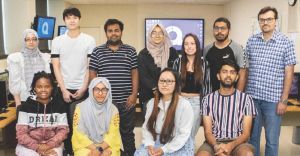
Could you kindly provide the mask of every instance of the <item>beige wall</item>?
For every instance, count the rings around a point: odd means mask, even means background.
[[[205,43],[213,41],[212,28],[207,26],[212,24],[215,18],[224,15],[224,10],[222,5],[195,5],[173,4],[165,4],[155,5],[150,5],[75,5],[81,10],[82,16],[81,25],[84,29],[82,30],[90,30],[96,34],[100,35],[99,40],[97,40],[97,44],[104,43],[106,40],[105,34],[103,28],[105,21],[110,18],[115,18],[119,19],[124,22],[123,42],[131,45],[135,47],[139,51],[144,48],[145,37],[144,22],[145,18],[201,18],[205,19]]]

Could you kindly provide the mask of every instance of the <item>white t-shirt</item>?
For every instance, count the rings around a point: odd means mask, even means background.
[[[55,38],[52,43],[51,56],[53,58],[59,57],[60,61],[60,68],[64,83],[65,87],[68,89],[79,89],[82,87],[84,80],[85,75],[87,71],[88,65],[88,58],[91,53],[96,46],[96,44],[95,39],[91,36],[84,33],[80,33],[79,37],[73,38],[70,37],[66,34],[62,35]]]

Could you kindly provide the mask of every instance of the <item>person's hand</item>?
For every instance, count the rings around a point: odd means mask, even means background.
[[[131,94],[127,99],[126,105],[126,109],[129,109],[135,106],[137,98],[137,95],[133,94]]]
[[[277,114],[280,115],[280,116],[285,114],[287,108],[287,104],[285,104],[281,102],[280,101],[277,105]]]
[[[154,155],[152,156],[162,156],[164,153],[162,149],[163,148],[158,148],[154,149]]]
[[[221,149],[223,149],[225,154],[228,155],[230,155],[234,147],[232,143],[228,142],[230,143],[225,144],[221,144],[219,145]]]
[[[90,150],[89,154],[87,155],[90,156],[102,156],[100,152],[99,151],[95,149],[96,150]]]
[[[224,149],[222,149],[220,145],[216,145],[212,148],[214,148],[215,155],[218,156],[225,156],[227,155],[223,152],[225,152]]]
[[[81,88],[75,92],[74,97],[74,98],[78,100],[82,97],[83,97],[87,89],[88,88]]]
[[[150,156],[154,155],[154,147],[151,145],[147,147],[148,153]]]
[[[113,152],[109,149],[105,149],[101,155],[102,156],[110,156],[112,153]]]
[[[42,155],[48,150],[51,148],[47,145],[45,144],[39,144],[37,150],[38,153]]]
[[[57,152],[53,149],[50,149],[46,151],[41,155],[44,156],[58,156]]]
[[[70,98],[75,96],[68,91],[69,90],[65,90],[63,91],[62,92],[64,101],[68,103],[73,102],[70,100],[72,99]]]

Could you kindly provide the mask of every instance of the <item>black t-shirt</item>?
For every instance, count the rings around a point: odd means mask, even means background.
[[[198,83],[195,84],[194,72],[191,72],[187,71],[185,85],[182,89],[181,91],[187,93],[200,93],[201,87],[202,86]]]
[[[208,52],[205,59],[208,61],[210,70],[210,78],[212,86],[212,91],[215,91],[219,89],[220,87],[220,83],[218,79],[217,78],[217,71],[223,60],[228,59],[232,60],[236,62],[233,50],[232,49],[229,45],[222,49],[217,48],[214,44],[208,51]]]

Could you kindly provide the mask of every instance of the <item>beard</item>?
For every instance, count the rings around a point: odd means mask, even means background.
[[[224,35],[219,34],[215,35],[215,39],[219,42],[223,42],[228,38],[228,34]]]
[[[224,88],[230,88],[234,86],[236,82],[234,81],[233,81],[230,83],[229,84],[222,80],[220,80],[221,86]]]
[[[110,45],[114,45],[113,46],[119,45],[123,42],[119,39],[115,40],[110,39],[106,42]]]

